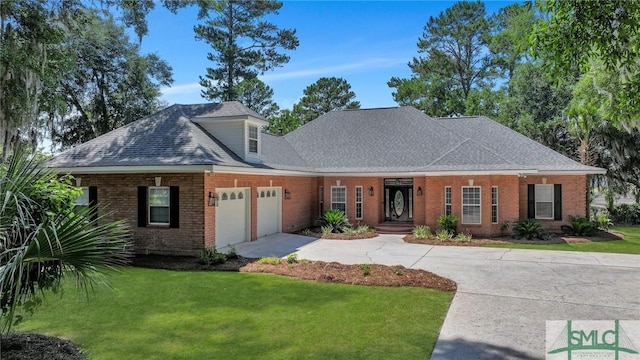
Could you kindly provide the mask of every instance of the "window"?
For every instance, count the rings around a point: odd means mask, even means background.
[[[170,187],[149,187],[149,224],[169,225],[170,221]]]
[[[498,187],[496,186],[492,186],[491,191],[491,220],[493,224],[497,224],[498,222]]]
[[[535,219],[554,219],[554,186],[551,184],[535,184]]]
[[[481,187],[462,187],[462,224],[481,224]]]
[[[82,188],[78,188],[83,192],[75,199],[74,204],[76,211],[80,211],[80,210],[88,208],[90,204],[89,195],[89,188],[87,187],[80,187]]]
[[[248,145],[249,153],[257,154],[258,152],[258,127],[253,125],[249,125],[248,128]]]
[[[340,210],[346,214],[346,187],[342,186],[337,186],[335,187],[331,187],[331,209],[335,209]]]
[[[451,215],[452,213],[452,190],[450,186],[446,186],[444,190],[445,190],[445,207],[444,211],[445,215]]]
[[[323,186],[319,186],[319,191],[318,195],[319,199],[318,198],[319,204],[319,216],[322,216],[324,212],[324,188]]]
[[[358,221],[359,220],[363,218],[362,209],[363,195],[362,197],[363,191],[363,187],[361,186],[356,186],[355,189],[355,217]]]

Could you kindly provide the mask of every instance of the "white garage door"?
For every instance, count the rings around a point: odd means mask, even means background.
[[[281,218],[282,192],[280,187],[257,187],[257,236],[260,237],[276,233],[281,232]]]
[[[250,193],[248,188],[217,188],[216,192],[218,196],[218,205],[215,210],[215,241],[217,249],[226,246],[231,245],[250,240]]]

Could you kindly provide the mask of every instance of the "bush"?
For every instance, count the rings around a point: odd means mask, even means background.
[[[441,230],[445,230],[455,235],[457,232],[458,217],[455,215],[441,215],[438,219],[438,223],[439,227]]]
[[[263,257],[265,258],[261,258],[258,260],[258,264],[263,264],[278,265],[282,263],[282,259],[281,259],[277,257]]]
[[[298,257],[296,253],[292,253],[288,255],[286,259],[289,264],[293,264],[297,262],[297,257]]]
[[[227,259],[227,255],[221,253],[215,248],[205,248],[202,252],[199,259],[199,263],[205,265],[214,265],[224,263]]]
[[[433,235],[431,231],[429,226],[425,225],[421,225],[414,227],[413,234],[416,238],[423,239],[428,239],[433,237]]]
[[[566,226],[562,226],[562,230],[567,230],[571,235],[578,236],[588,236],[592,235],[596,228],[589,219],[582,217],[578,217],[570,216],[570,224],[572,225]]]
[[[361,263],[360,268],[362,271],[364,276],[367,276],[371,274],[371,266],[368,264],[362,264]]]
[[[239,258],[239,256],[235,247],[233,246],[231,246],[230,250],[227,252],[226,257],[227,260],[231,259],[235,259]]]
[[[614,226],[610,216],[609,215],[608,211],[604,210],[602,211],[596,211],[592,213],[592,222],[599,228],[604,230],[608,230],[610,226]]]
[[[472,238],[472,235],[468,233],[459,233],[455,238],[456,241],[461,242],[470,242]]]
[[[453,233],[444,229],[440,229],[436,234],[436,239],[437,239],[443,242],[445,241],[449,241],[453,239],[454,235]]]
[[[513,233],[512,237],[518,239],[525,238],[529,240],[536,238],[542,239],[543,232],[544,228],[539,222],[533,219],[528,219],[526,220],[521,220],[514,223],[513,228]]]
[[[348,235],[357,235],[369,233],[375,233],[375,229],[372,228],[367,225],[361,225],[356,228],[349,227],[345,227],[342,229],[343,233],[347,234]]]
[[[323,226],[323,231],[324,233],[325,227],[330,228],[332,233],[341,233],[346,228],[350,227],[350,224],[344,212],[336,209],[332,209],[325,212],[323,216],[323,219],[325,223],[325,226]]]
[[[611,213],[611,219],[614,223],[619,224],[640,225],[640,204],[622,204],[615,207]]]

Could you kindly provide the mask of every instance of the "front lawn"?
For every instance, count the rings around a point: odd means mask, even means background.
[[[89,298],[68,287],[61,299],[50,293],[45,305],[37,310],[36,314],[18,327],[18,331],[33,331],[68,338],[85,350],[90,359],[368,359],[426,359],[432,351],[453,294],[422,288],[386,288],[310,282],[266,274],[204,272],[179,272],[133,268],[128,268],[111,278],[115,291],[99,286]]]
[[[629,254],[640,254],[640,227],[633,227],[629,226],[625,227],[614,227],[614,230],[621,232],[625,235],[624,239],[618,240],[579,243],[551,244],[498,244],[485,245],[491,247],[509,248],[522,249],[551,250],[577,251],[592,252],[622,253]]]

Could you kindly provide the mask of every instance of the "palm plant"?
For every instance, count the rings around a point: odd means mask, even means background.
[[[40,168],[36,162],[23,153],[16,153],[6,165],[0,165],[0,309],[2,320],[1,330],[9,331],[15,319],[21,318],[15,312],[21,307],[28,312],[33,312],[45,290],[56,290],[64,277],[72,276],[77,286],[87,291],[109,270],[127,263],[129,255],[129,231],[125,223],[107,221],[104,216],[96,217],[91,216],[96,209],[86,209],[74,212],[73,201],[79,192],[71,186],[71,180],[68,176],[61,179],[52,171]]]

